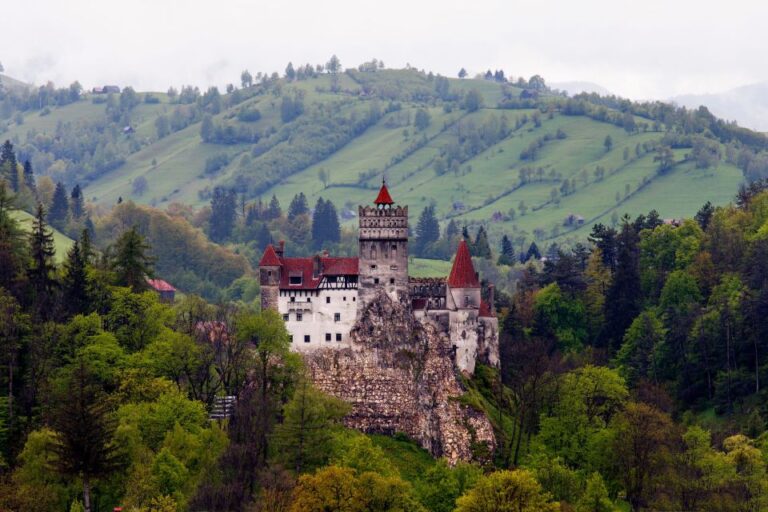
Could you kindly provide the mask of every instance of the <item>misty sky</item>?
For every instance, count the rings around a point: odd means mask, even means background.
[[[334,0],[269,1],[133,0],[126,1],[50,0],[2,0],[3,23],[0,32],[0,59],[9,75],[37,83],[49,80],[64,86],[77,79],[87,88],[100,84],[132,85],[139,90],[165,90],[170,86],[190,83],[201,86],[238,83],[240,70],[283,72],[286,63],[324,63],[335,52],[346,67],[377,57],[389,67],[413,66],[453,76],[462,66],[472,73],[500,68],[512,76],[541,74],[550,82],[579,80],[598,83],[611,91],[632,98],[666,98],[677,94],[713,92],[768,79],[768,2],[736,0],[726,2],[677,0],[611,1],[384,0],[377,2]]]

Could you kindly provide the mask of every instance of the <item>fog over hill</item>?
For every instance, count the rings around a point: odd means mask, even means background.
[[[730,120],[734,120],[740,125],[752,129],[764,132],[768,131],[768,81],[734,88],[720,93],[704,94],[689,94],[676,96],[670,99],[679,105],[694,108],[704,105],[716,116]]]

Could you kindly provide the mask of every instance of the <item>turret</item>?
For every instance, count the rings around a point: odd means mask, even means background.
[[[366,303],[382,290],[389,294],[393,299],[398,300],[406,295],[408,290],[408,207],[396,207],[384,181],[373,206],[359,207],[359,303],[358,311],[362,310]]]
[[[453,264],[452,269],[447,281],[446,298],[449,309],[479,309],[481,302],[481,289],[479,279],[472,262],[469,248],[465,240],[461,240],[459,244]]]
[[[272,309],[277,312],[278,308],[279,287],[281,279],[282,263],[277,251],[270,243],[265,250],[264,254],[259,263],[259,271],[261,295],[261,306],[262,310]],[[284,249],[284,242],[280,242],[280,254]]]

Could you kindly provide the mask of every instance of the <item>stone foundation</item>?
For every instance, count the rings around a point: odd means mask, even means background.
[[[351,347],[343,349],[320,349],[304,355],[315,386],[350,403],[353,411],[344,419],[346,425],[364,432],[390,434],[402,432],[414,439],[434,456],[445,457],[453,464],[460,460],[483,460],[491,455],[495,446],[492,426],[484,414],[461,404],[457,400],[463,393],[450,340],[432,324],[419,322],[405,305],[392,301],[386,294],[380,294],[377,299],[366,305],[350,335]]]

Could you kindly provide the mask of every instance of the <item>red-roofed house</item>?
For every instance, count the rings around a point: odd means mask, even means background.
[[[293,350],[304,352],[325,348],[350,348],[352,342],[349,335],[361,311],[371,302],[387,299],[409,305],[415,318],[442,328],[454,345],[456,366],[471,374],[477,360],[494,365],[498,365],[498,324],[494,313],[492,285],[487,300],[481,300],[481,285],[466,242],[460,241],[450,275],[446,278],[408,278],[408,208],[395,205],[387,186],[383,183],[373,206],[360,206],[359,211],[359,257],[329,257],[326,253],[309,257],[285,257],[285,242],[266,248],[259,265],[262,303],[262,309],[274,309],[282,315],[291,338]]]
[[[175,299],[175,295],[176,289],[171,285],[167,282],[161,279],[153,279],[147,278],[146,281],[150,289],[154,290],[158,293],[159,297],[162,302],[173,303]]]

